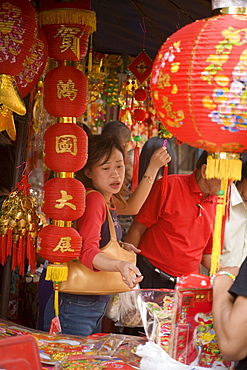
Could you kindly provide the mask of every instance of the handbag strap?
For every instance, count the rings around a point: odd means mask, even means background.
[[[110,210],[109,209],[106,203],[106,208],[108,221],[110,236],[110,240],[115,241],[117,241],[116,233],[113,221]],[[92,192],[98,192],[95,190],[91,189],[86,192],[86,196],[87,195]]]

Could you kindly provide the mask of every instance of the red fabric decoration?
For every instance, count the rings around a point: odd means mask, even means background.
[[[145,110],[141,109],[142,108],[138,108],[134,110],[133,114],[133,118],[137,121],[144,121],[146,117],[146,113]]]
[[[90,27],[84,24],[66,24],[54,24],[44,25],[43,29],[47,38],[49,46],[49,56],[54,59],[60,61],[67,60],[78,61],[86,56],[87,51],[88,47],[88,43]]]
[[[83,214],[85,207],[85,189],[83,184],[79,181],[73,178],[54,178],[47,181],[43,187],[44,197],[44,202],[42,206],[42,211],[49,217],[54,220],[70,221],[78,219]]]
[[[149,77],[151,73],[153,64],[152,60],[150,58],[144,50],[134,59],[134,60],[129,66],[128,68],[139,82],[141,84],[143,84]]]
[[[38,36],[35,41],[30,50],[32,56],[27,55],[23,64],[23,67],[16,77],[16,81],[19,92],[22,98],[29,94],[33,89],[37,83],[46,65],[48,57],[48,45],[43,31],[40,27],[38,31]]]
[[[246,41],[246,29],[247,15],[230,15],[219,15],[192,23],[175,32],[162,46],[154,62],[151,79],[151,90],[154,107],[162,123],[177,139],[192,146],[204,149],[210,152],[243,152],[247,150],[247,106],[246,86],[247,82],[246,61],[247,56]]]
[[[35,18],[35,12],[29,0],[10,0],[6,1],[0,0],[0,20],[1,24],[0,33],[1,46],[0,53],[0,74],[6,74],[12,76],[16,76],[23,68],[24,61],[27,55],[30,55],[30,49],[34,42],[34,35],[37,30],[37,24]]]
[[[38,252],[40,256],[52,263],[58,262],[63,263],[80,256],[82,241],[80,234],[73,228],[69,227],[61,227],[52,225],[48,225],[42,229],[39,233],[39,248]]]
[[[148,95],[146,90],[142,88],[140,88],[136,90],[135,93],[135,99],[138,101],[144,101],[146,100]]]
[[[87,105],[87,78],[84,73],[72,66],[60,66],[49,71],[46,75],[44,81],[44,105],[49,114],[56,117],[79,117],[86,111]]]
[[[56,123],[47,129],[44,135],[44,161],[48,168],[56,172],[75,172],[81,169],[85,164],[87,160],[87,135],[84,130],[80,127],[73,123]]]

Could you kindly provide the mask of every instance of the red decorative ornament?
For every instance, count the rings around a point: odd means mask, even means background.
[[[135,109],[133,113],[133,117],[136,121],[140,121],[140,122],[145,120],[146,118],[146,114],[145,110],[141,109],[142,108],[138,108],[136,109]]]
[[[44,135],[44,161],[48,168],[56,172],[76,172],[82,168],[86,164],[87,158],[87,135],[83,129],[77,125],[73,123],[56,123],[47,129]]]
[[[87,78],[85,74],[76,68],[71,66],[60,66],[49,71],[46,75],[44,81],[44,105],[49,114],[56,117],[79,117],[86,111],[87,105]]]
[[[139,82],[141,84],[143,84],[150,76],[152,70],[153,62],[144,50],[134,59],[134,60],[129,66],[128,68],[134,76]]]
[[[50,218],[54,220],[58,220],[67,221],[75,220],[82,216],[85,209],[85,189],[83,184],[79,181],[73,178],[54,178],[47,181],[43,187],[44,197],[44,202],[42,206],[42,211]]]
[[[48,260],[53,263],[63,263],[78,257],[81,249],[82,239],[80,235],[74,228],[68,227],[61,227],[53,225],[48,225],[42,229],[39,233],[39,243],[40,243],[38,252],[41,257]]]
[[[145,101],[147,99],[148,95],[146,90],[142,88],[140,88],[136,90],[135,93],[135,99],[138,101]]]
[[[154,62],[151,79],[151,89],[153,104],[160,119],[164,126],[179,140],[195,147],[204,149],[210,152],[243,152],[247,150],[247,96],[246,91],[247,79],[246,62],[247,58],[246,37],[246,15],[219,15],[192,23],[184,27],[175,33],[163,44]]]

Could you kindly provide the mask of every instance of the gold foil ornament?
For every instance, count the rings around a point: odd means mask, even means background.
[[[16,139],[16,132],[13,115],[13,112],[8,108],[4,105],[0,105],[0,132],[3,132],[5,129],[11,140],[15,141]]]
[[[4,74],[0,74],[0,102],[12,111],[18,114],[19,115],[25,115],[26,113],[26,108],[24,102],[21,97],[18,91],[16,84],[15,78],[12,76]]]

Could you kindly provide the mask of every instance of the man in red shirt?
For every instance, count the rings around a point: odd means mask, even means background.
[[[166,288],[173,289],[176,283],[176,278],[189,273],[198,273],[200,264],[204,265],[208,269],[210,269],[213,233],[216,204],[218,192],[220,190],[221,180],[215,179],[207,179],[205,174],[206,168],[207,153],[203,152],[197,163],[197,167],[191,175],[169,175],[167,178],[166,193],[162,199],[162,179],[155,182],[149,195],[128,232],[125,241],[133,244],[141,250],[137,258],[137,265],[144,276],[143,280],[140,284],[141,288]]]

